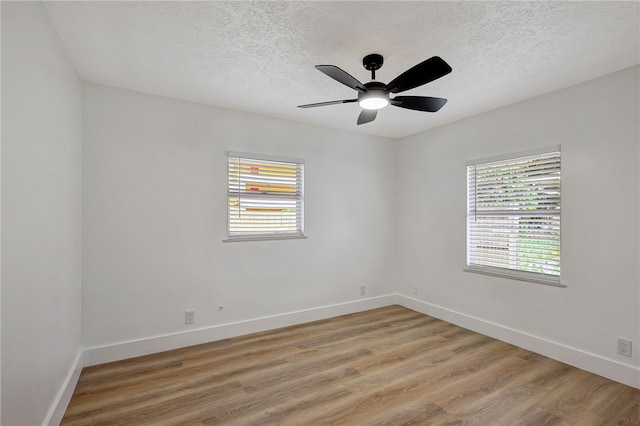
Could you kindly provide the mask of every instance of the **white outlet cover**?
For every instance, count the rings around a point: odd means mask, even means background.
[[[631,354],[632,342],[629,340],[619,338],[618,340],[617,349],[617,353],[626,356],[631,357]]]

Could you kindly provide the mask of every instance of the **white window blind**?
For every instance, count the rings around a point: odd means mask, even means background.
[[[228,158],[228,234],[229,240],[241,239],[302,237],[304,232],[303,219],[303,184],[304,160],[287,159],[229,152]]]
[[[517,158],[483,160],[467,164],[467,270],[553,284],[560,284],[560,228],[561,198],[561,162],[560,147],[553,147],[538,152],[534,151],[517,155]]]

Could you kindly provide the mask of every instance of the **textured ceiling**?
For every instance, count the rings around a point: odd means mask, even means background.
[[[271,1],[267,2],[45,2],[45,6],[82,79],[91,82],[305,122],[397,138],[601,76],[639,63],[639,2],[289,2]],[[379,112],[377,121],[357,127],[355,123],[360,110],[356,103],[308,109],[295,108],[300,104],[354,98],[355,92],[314,69],[314,64],[335,64],[365,83],[371,75],[361,65],[362,57],[370,53],[381,53],[386,61],[375,77],[387,83],[406,69],[436,54],[450,63],[454,72],[432,83],[402,94],[447,97],[449,101],[441,111],[434,114],[389,107]]]

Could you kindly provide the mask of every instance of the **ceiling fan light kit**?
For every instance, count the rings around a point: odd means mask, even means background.
[[[390,104],[390,99],[389,94],[386,90],[386,86],[385,84],[373,81],[364,85],[367,90],[358,94],[358,103],[361,108],[366,109],[375,110],[383,108]]]
[[[358,102],[359,106],[363,109],[357,120],[358,126],[372,121],[376,118],[378,110],[383,108],[390,104],[398,107],[427,112],[436,112],[448,101],[442,98],[415,96],[398,96],[391,98],[390,93],[399,93],[425,84],[435,80],[451,72],[451,68],[444,60],[437,56],[427,59],[406,71],[387,84],[375,81],[375,71],[381,68],[383,64],[383,57],[378,54],[369,54],[363,58],[363,67],[371,72],[371,81],[364,84],[343,70],[333,65],[316,65],[317,69],[337,81],[357,91],[358,93],[357,99],[351,99],[299,105],[298,108],[307,108],[347,103]]]

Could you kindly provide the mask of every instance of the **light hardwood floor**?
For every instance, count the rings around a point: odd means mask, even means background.
[[[167,425],[172,424],[195,425],[207,424],[252,425],[465,425],[639,425],[639,390],[624,385],[399,306],[383,308],[87,368],[83,370],[62,425]]]

